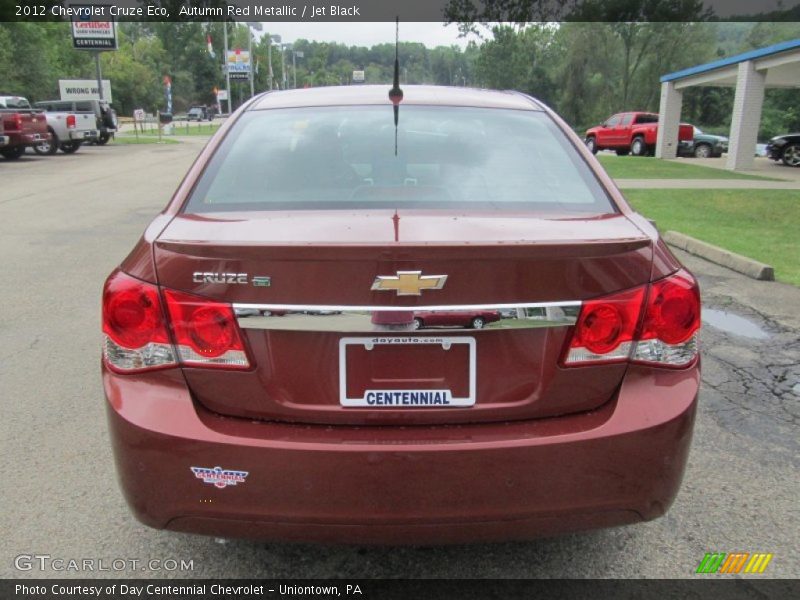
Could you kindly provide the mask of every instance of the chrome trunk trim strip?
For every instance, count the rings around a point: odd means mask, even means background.
[[[388,306],[294,305],[284,304],[255,304],[237,303],[233,305],[239,326],[245,329],[355,333],[406,332],[443,330],[499,330],[570,326],[575,324],[581,305],[581,300],[514,304],[438,305],[410,307]]]

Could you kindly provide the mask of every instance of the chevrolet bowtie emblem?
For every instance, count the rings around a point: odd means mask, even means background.
[[[388,291],[395,290],[398,296],[407,295],[413,295],[420,296],[423,290],[438,289],[442,289],[447,279],[447,275],[422,275],[422,271],[398,271],[397,275],[385,276],[380,275],[376,277],[370,289],[375,290]]]

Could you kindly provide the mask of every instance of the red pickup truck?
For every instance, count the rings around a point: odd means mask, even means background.
[[[636,156],[650,155],[654,153],[657,137],[659,116],[653,113],[639,112],[626,112],[613,115],[602,124],[587,130],[585,140],[587,146],[593,153],[606,149],[616,150],[618,155],[632,154]],[[675,140],[676,147],[679,141],[691,141],[694,135],[692,125],[681,123],[679,129],[678,140]]]
[[[27,99],[17,96],[0,96],[0,154],[10,160],[17,159],[23,155],[26,148],[50,139],[51,135],[48,131],[47,121],[43,112],[33,110]]]

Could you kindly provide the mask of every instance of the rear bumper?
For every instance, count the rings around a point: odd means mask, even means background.
[[[48,141],[52,139],[52,135],[48,132],[43,133],[10,134],[11,142],[12,145],[22,145],[28,147],[33,146],[43,141]]]
[[[21,133],[17,131],[10,132],[7,132],[0,136],[0,147],[11,146],[16,146],[31,147],[43,141],[50,140],[52,136],[49,132],[41,133]]]
[[[87,130],[83,131],[69,131],[69,139],[72,141],[92,141],[97,139],[99,135],[97,130]]]
[[[120,376],[104,370],[103,375],[113,447],[123,492],[136,518],[153,527],[230,537],[356,543],[445,543],[521,539],[576,530],[625,524],[655,518],[665,513],[678,492],[690,445],[699,383],[699,368],[678,371],[631,366],[616,398],[594,412],[531,421],[435,427],[358,427],[293,425],[224,418],[195,405],[179,370]],[[248,472],[243,482],[220,489],[197,478],[190,467],[217,468]]]

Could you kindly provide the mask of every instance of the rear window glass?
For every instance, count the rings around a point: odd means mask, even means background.
[[[245,113],[232,128],[204,171],[183,211],[196,213],[222,211],[257,210],[380,208],[471,208],[485,210],[532,210],[599,214],[615,211],[590,169],[549,116],[541,112],[499,109],[416,106],[401,106],[396,130],[391,106],[347,106],[263,110]]]
[[[31,107],[28,101],[23,97],[8,97],[4,98],[0,98],[0,106],[11,109],[15,108],[20,109],[30,109]]]

